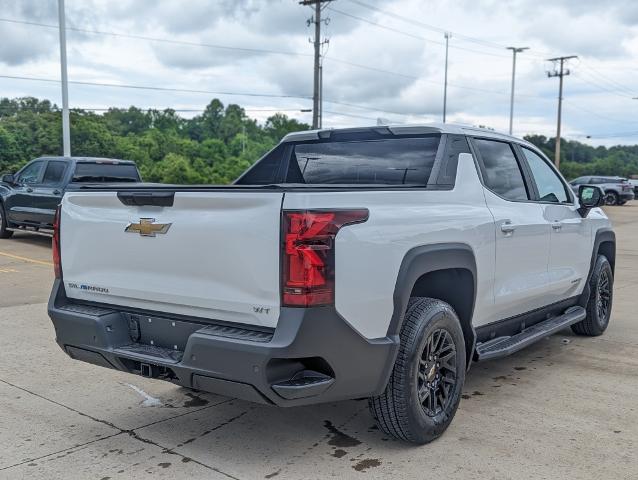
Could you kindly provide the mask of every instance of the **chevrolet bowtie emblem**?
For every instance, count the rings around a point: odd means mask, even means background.
[[[125,228],[125,232],[135,233],[139,233],[140,236],[154,237],[158,234],[166,234],[173,223],[160,224],[156,224],[154,218],[140,218],[140,223],[131,223]]]

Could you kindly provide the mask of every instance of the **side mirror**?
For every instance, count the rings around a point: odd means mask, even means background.
[[[586,217],[591,209],[602,206],[604,203],[604,193],[600,187],[589,185],[580,185],[578,193],[578,197],[580,205],[578,211],[582,218]]]
[[[15,178],[13,174],[3,174],[0,180],[4,183],[9,183],[7,184],[13,185],[15,182]]]

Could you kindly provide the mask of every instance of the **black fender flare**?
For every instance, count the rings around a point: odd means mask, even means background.
[[[577,304],[585,308],[589,300],[590,294],[590,282],[596,260],[599,253],[601,244],[607,242],[611,243],[613,247],[610,252],[605,252],[612,267],[612,272],[615,272],[616,242],[615,232],[610,228],[601,228],[596,231],[593,245],[589,271],[583,291],[580,296]]]
[[[439,270],[458,269],[465,269],[471,273],[473,281],[472,301],[468,324],[462,325],[465,337],[468,362],[469,367],[476,341],[476,333],[471,321],[476,300],[477,280],[477,270],[476,261],[473,250],[469,245],[461,243],[440,243],[414,247],[405,254],[398,273],[393,296],[394,308],[387,334],[388,337],[398,339],[411,293],[418,279],[425,274]]]

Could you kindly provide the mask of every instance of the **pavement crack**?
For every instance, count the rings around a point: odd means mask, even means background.
[[[92,444],[121,435],[122,431],[114,434],[103,437],[96,439],[61,450],[50,453],[33,458],[30,458],[18,463],[3,467],[0,467],[0,471],[6,470],[22,465],[32,462],[44,459],[49,457],[67,452],[72,453],[83,449],[87,447]]]
[[[234,476],[215,467],[187,456],[172,449],[164,446],[153,440],[141,436],[134,430],[128,430],[122,433],[126,433],[136,440],[156,447],[162,449],[162,453],[166,454],[179,456],[185,464],[187,462],[192,462],[212,471],[223,475],[234,480],[240,480],[239,478]]]
[[[233,399],[230,398],[211,404],[201,408],[195,409],[163,419],[159,420],[143,425],[136,427],[135,430],[139,430],[165,422],[171,420],[196,413],[205,410],[227,403],[232,401]]]
[[[253,407],[248,410],[244,411],[222,423],[210,429],[205,431],[197,437],[189,439],[178,445],[178,447],[191,443],[198,439],[203,437],[237,420],[255,408]]]
[[[119,427],[108,421],[97,418],[68,406],[25,388],[24,388],[2,379],[0,379],[0,382],[17,389],[30,394],[44,400],[66,409],[84,417],[92,420],[96,422],[101,423],[121,432],[125,431]]]
[[[95,443],[123,434],[127,434],[132,438],[143,443],[151,445],[161,449],[163,453],[180,456],[184,462],[186,460],[218,473],[234,480],[240,480],[240,479],[215,467],[189,457],[140,435],[135,431],[143,428],[177,418],[216,406],[231,401],[232,399],[224,400],[218,403],[180,414],[133,429],[124,429],[117,426],[111,422],[97,418],[68,406],[25,388],[24,388],[0,378],[0,382],[51,403],[66,409],[79,415],[110,427],[118,431],[117,433],[55,452],[8,466],[0,468],[0,471],[16,467],[31,462],[54,455],[66,452],[72,453],[77,449],[81,449],[85,448],[89,445]],[[206,432],[203,436],[224,426],[229,424],[248,413],[249,409]]]

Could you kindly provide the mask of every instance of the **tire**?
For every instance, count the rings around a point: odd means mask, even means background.
[[[14,232],[12,231],[7,230],[7,220],[4,209],[4,208],[1,202],[0,205],[0,238],[4,239],[12,237]]]
[[[617,205],[619,201],[619,197],[617,193],[612,191],[607,191],[609,192],[606,192],[604,197],[605,203],[605,205],[611,205],[609,206]]]
[[[409,302],[400,336],[400,346],[392,373],[384,392],[380,395],[369,399],[369,408],[378,427],[386,433],[399,439],[418,444],[428,443],[439,437],[451,423],[459,404],[466,373],[466,355],[464,339],[459,319],[451,306],[442,301],[430,298],[414,297]],[[448,356],[452,353],[447,362],[435,362],[439,353]]]
[[[590,296],[586,308],[587,315],[585,319],[571,327],[576,334],[587,336],[599,336],[605,331],[609,323],[613,300],[613,272],[610,264],[606,257],[602,255],[598,255],[589,284],[590,288]]]

